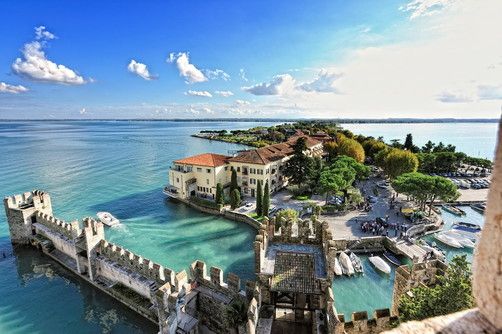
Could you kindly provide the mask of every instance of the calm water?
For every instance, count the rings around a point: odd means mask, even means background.
[[[252,244],[255,233],[249,226],[201,214],[182,205],[165,200],[160,188],[167,182],[167,170],[172,161],[180,157],[206,152],[227,153],[243,146],[194,138],[189,135],[204,129],[236,129],[271,123],[201,122],[67,122],[0,122],[0,189],[4,196],[39,188],[51,193],[55,214],[67,220],[95,215],[96,211],[110,211],[124,222],[123,226],[106,230],[107,237],[137,253],[178,271],[184,269],[195,259],[202,259],[209,265],[219,266],[227,272],[233,271],[245,279],[253,279],[253,259]],[[158,328],[66,272],[50,260],[31,250],[12,251],[5,216],[0,213],[0,333],[66,333],[114,332],[119,333],[154,333]],[[357,279],[337,279],[334,284],[336,304],[339,311],[350,317],[351,311],[366,310],[371,314],[375,308],[389,307],[392,293],[392,279],[376,273],[367,261],[363,261],[367,274]],[[478,142],[488,136],[486,130],[480,133]],[[490,124],[490,138],[495,136],[495,127]],[[394,134],[380,133],[386,137],[393,138]],[[438,130],[446,136],[453,134]],[[445,137],[444,142],[454,142]]]
[[[383,136],[384,140],[388,142],[393,139],[400,139],[403,144],[407,133],[412,133],[415,145],[422,146],[429,140],[436,143],[441,141],[445,144],[452,144],[456,146],[458,151],[462,151],[469,155],[493,160],[494,155],[498,123],[416,123],[388,124],[383,123],[379,124],[341,124],[344,128],[348,129],[357,134],[376,137]]]

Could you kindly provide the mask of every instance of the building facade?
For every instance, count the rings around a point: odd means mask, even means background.
[[[299,138],[305,137],[307,149],[305,154],[312,157],[321,157],[323,153],[323,147],[322,142],[302,134],[297,134],[284,143],[275,144],[260,148],[240,152],[234,156],[228,156],[210,153],[206,153],[174,161],[169,171],[169,184],[163,192],[172,197],[185,199],[194,196],[210,199],[214,199],[216,194],[216,187],[219,182],[226,189],[230,185],[232,169],[237,172],[237,182],[244,196],[256,197],[257,183],[261,182],[263,186],[268,182],[271,194],[287,186],[288,181],[284,174],[284,169],[287,162],[294,154],[294,145]]]

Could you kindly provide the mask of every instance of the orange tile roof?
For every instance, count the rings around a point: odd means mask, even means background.
[[[243,151],[238,154],[237,156],[229,158],[228,161],[234,162],[249,163],[256,164],[265,165],[271,162],[279,160],[294,153],[293,147],[297,140],[301,137],[306,137],[306,144],[309,149],[321,142],[313,138],[303,135],[297,135],[292,137],[286,142],[271,145],[256,149]]]
[[[203,154],[197,155],[181,159],[174,161],[174,163],[192,165],[212,167],[216,167],[224,165],[230,157],[223,155],[211,153],[205,153]]]

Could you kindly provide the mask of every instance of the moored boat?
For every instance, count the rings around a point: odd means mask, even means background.
[[[383,256],[391,263],[397,266],[399,266],[401,265],[401,261],[392,253],[388,251],[387,251],[383,253]]]
[[[473,248],[475,247],[475,243],[473,241],[461,234],[460,234],[453,230],[452,230],[442,233],[445,235],[456,240],[463,246],[469,248]]]
[[[486,207],[486,205],[482,203],[477,203],[479,204],[471,204],[470,207],[474,210],[482,214],[484,214]]]
[[[458,230],[459,231],[463,231],[473,233],[477,233],[481,231],[482,229],[483,228],[479,225],[474,223],[462,222],[457,222],[452,225],[452,229]]]
[[[335,257],[334,262],[334,271],[335,275],[340,276],[343,274],[342,270],[342,266],[341,268],[338,258]]]
[[[439,233],[434,236],[436,240],[440,241],[442,243],[454,248],[463,248],[462,244],[460,242],[453,238],[441,233]]]
[[[354,270],[358,273],[362,273],[363,271],[363,267],[360,259],[357,255],[352,252],[350,252],[349,255],[350,260],[351,260]]]
[[[120,221],[110,213],[108,212],[98,212],[96,215],[102,223],[110,227],[115,226],[120,224]]]
[[[339,260],[342,268],[343,273],[349,276],[353,275],[355,272],[351,261],[349,256],[344,252],[341,252],[339,256]]]
[[[378,256],[371,256],[370,255],[369,260],[375,267],[377,269],[382,272],[386,274],[390,274],[391,270],[391,268],[383,259]]]
[[[467,214],[463,210],[451,205],[445,205],[447,204],[441,206],[445,211],[449,212],[458,216],[462,216]]]

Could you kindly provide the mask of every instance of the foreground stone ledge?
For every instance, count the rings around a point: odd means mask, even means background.
[[[489,334],[502,333],[502,329],[497,329],[480,313],[478,309],[470,309],[468,310],[442,316],[426,319],[422,321],[412,321],[401,324],[400,326],[392,330],[383,332],[387,334],[409,334],[413,333],[430,334],[436,333],[447,334],[473,334],[480,333]]]

